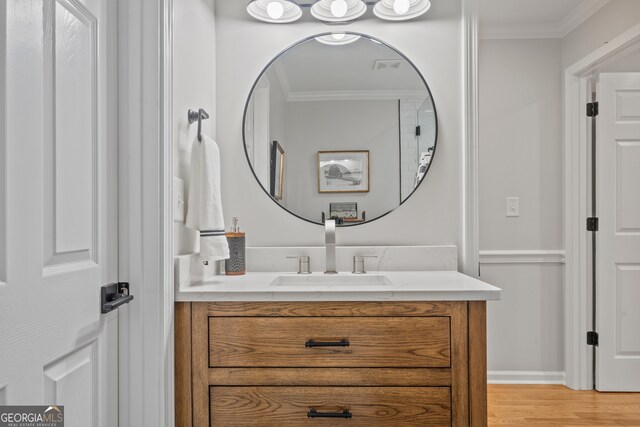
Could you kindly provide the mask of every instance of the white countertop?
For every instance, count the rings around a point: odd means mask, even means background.
[[[435,301],[462,301],[497,300],[501,299],[501,289],[456,271],[377,271],[364,275],[353,275],[349,273],[339,273],[337,277],[352,276],[359,276],[363,282],[355,284],[345,284],[317,283],[337,276],[326,276],[321,273],[314,273],[310,275],[298,275],[294,273],[266,272],[251,272],[241,276],[214,276],[202,282],[179,286],[176,290],[175,301],[250,301],[254,302],[267,301]],[[290,280],[299,279],[299,283],[291,285],[275,284],[279,277],[285,277]],[[384,276],[385,284],[375,284],[375,278],[381,280],[380,276]],[[366,276],[372,278],[372,283],[367,283]]]

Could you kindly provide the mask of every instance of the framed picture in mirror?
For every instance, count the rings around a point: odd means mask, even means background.
[[[271,196],[277,200],[283,200],[284,180],[285,158],[285,153],[283,148],[277,141],[273,141],[271,153],[271,165],[270,172],[271,176],[270,191]]]
[[[369,178],[369,150],[355,150],[351,151],[318,151],[318,193],[360,193],[369,192],[370,185]]]
[[[330,203],[329,216],[331,218],[340,218],[344,220],[349,219],[358,219],[358,210],[356,202],[336,202],[334,203]]]

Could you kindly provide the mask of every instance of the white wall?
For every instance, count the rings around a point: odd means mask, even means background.
[[[293,212],[317,222],[321,221],[321,212],[329,213],[329,202],[358,202],[359,216],[363,210],[369,219],[377,217],[391,210],[399,205],[399,137],[398,102],[393,100],[359,101],[347,101],[293,102],[288,104],[286,144],[284,148],[286,152],[286,162],[287,206]],[[369,150],[370,174],[370,191],[366,193],[318,193],[318,151],[339,151],[341,150]]]
[[[562,118],[561,41],[557,39],[533,40],[482,40],[479,47],[480,128],[479,197],[481,263],[486,257],[486,251],[503,251],[507,261],[514,261],[514,251],[526,251],[533,254],[541,250],[559,251],[563,248],[562,215]],[[488,304],[488,371],[526,371],[533,374],[532,379],[543,372],[560,372],[564,370],[563,349],[563,266],[559,263],[519,263],[482,264],[480,278],[503,288],[503,301]],[[520,218],[506,217],[506,197],[520,197]]]
[[[187,109],[204,108],[210,115],[211,119],[203,121],[202,132],[211,136],[215,135],[216,104],[214,100],[216,79],[214,0],[181,0],[173,2],[173,29],[173,102],[174,124],[174,176],[183,179],[188,190],[188,182],[191,145],[197,134],[197,123],[190,125],[187,120]],[[197,252],[197,233],[185,227],[183,223],[174,222],[174,255]]]
[[[463,153],[462,104],[462,33],[461,6],[459,1],[434,2],[431,11],[421,20],[399,24],[389,24],[374,18],[365,18],[339,29],[366,33],[386,41],[406,54],[424,75],[431,88],[440,120],[440,139],[434,163],[424,183],[414,196],[392,214],[372,223],[343,229],[338,232],[338,244],[391,245],[462,244],[462,187],[461,178]],[[243,109],[251,87],[263,67],[282,50],[301,39],[333,28],[317,22],[299,22],[293,25],[270,25],[255,21],[247,15],[245,2],[216,0],[217,118],[217,134],[222,156],[223,200],[227,223],[232,216],[239,216],[247,235],[247,245],[256,246],[322,245],[324,237],[321,227],[307,223],[287,214],[264,194],[255,181],[244,156],[242,134]]]

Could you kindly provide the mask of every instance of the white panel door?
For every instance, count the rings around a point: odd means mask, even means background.
[[[4,191],[0,191],[0,232],[6,234],[0,241],[0,343],[0,397],[5,404],[65,404],[65,426],[116,426],[118,421],[117,390],[118,367],[117,312],[100,315],[100,286],[117,281],[117,215],[116,64],[116,10],[114,0],[2,0],[0,4],[2,56],[0,60],[2,79],[2,146],[0,150],[0,177],[4,178]]]
[[[596,387],[602,391],[640,391],[640,73],[613,73],[600,75],[600,113],[598,122],[599,130],[597,141],[597,213],[600,219],[597,250],[597,321],[599,340],[596,357],[597,368]]]

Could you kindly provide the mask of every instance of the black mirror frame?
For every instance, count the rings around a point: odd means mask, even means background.
[[[282,209],[288,213],[302,220],[312,224],[324,226],[323,223],[314,221],[303,217],[289,210],[278,202],[270,193],[259,180],[251,163],[247,149],[246,138],[246,119],[250,101],[257,84],[272,64],[282,56],[302,44],[316,38],[333,34],[333,32],[326,32],[307,37],[291,45],[279,53],[267,63],[260,73],[251,87],[244,109],[242,124],[242,141],[246,159],[250,169],[256,181],[267,196],[271,200]],[[345,31],[345,34],[359,36],[381,44],[393,50],[411,65],[425,86],[433,105],[435,125],[436,126],[432,158],[422,179],[409,195],[400,202],[398,206],[377,217],[359,223],[345,224],[341,224],[340,227],[350,227],[368,224],[386,216],[395,210],[407,201],[420,187],[425,180],[436,156],[439,130],[438,117],[435,101],[432,92],[423,75],[413,62],[399,50],[387,43],[377,38],[362,33]]]

